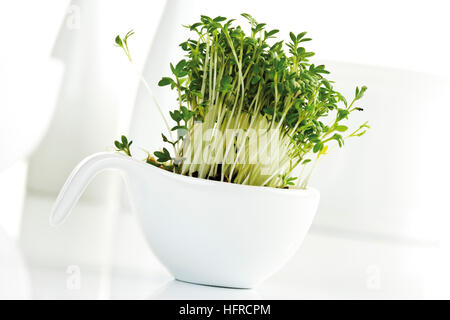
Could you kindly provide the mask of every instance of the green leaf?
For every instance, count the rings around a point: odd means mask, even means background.
[[[128,140],[123,134],[121,137],[121,142],[119,141],[114,141],[114,144],[117,149],[117,151],[121,151],[128,155],[129,156],[131,156],[130,147],[132,145],[133,141],[128,142]]]
[[[343,125],[338,125],[337,127],[336,125],[336,130],[340,132],[345,132],[348,128],[347,126]]]
[[[299,40],[303,38],[307,33],[308,32],[301,32],[301,33],[297,35],[297,40]]]
[[[315,107],[314,105],[310,104],[306,106],[306,111],[309,112],[313,111]]]
[[[196,29],[203,24],[199,22],[197,23],[192,24],[194,25],[189,26],[189,29],[192,31]]]
[[[293,43],[297,43],[297,38],[294,34],[293,32],[289,32],[291,33],[289,35]]]
[[[265,32],[265,38],[267,39],[273,36],[280,31],[277,29],[275,29],[268,32]]]
[[[241,16],[247,19],[252,25],[255,24],[256,24],[256,22],[254,18],[249,14],[246,13],[242,13]]]
[[[186,126],[176,125],[178,126],[174,126],[172,129],[171,127],[171,131],[183,130],[187,130],[187,127]]]
[[[175,68],[176,74],[178,74],[182,72],[185,67],[187,63],[184,59],[179,62],[178,63]]]
[[[162,152],[158,151],[154,152],[154,154],[157,158],[157,161],[161,163],[164,163],[171,160],[171,157],[169,151],[165,148],[164,147]]]
[[[338,109],[337,120],[338,121],[345,119],[348,117],[349,111],[345,109]]]
[[[115,42],[118,46],[123,47],[123,44],[121,39],[119,35],[117,35],[115,39]]]
[[[334,134],[331,139],[333,139],[337,141],[339,145],[339,147],[342,147],[344,144],[344,140],[342,136],[338,134]]]
[[[322,142],[318,142],[320,143],[315,144],[313,148],[313,152],[316,153],[322,150],[324,146]]]
[[[362,87],[360,90],[359,87],[356,87],[355,92],[355,99],[354,99],[355,101],[360,100],[363,96],[367,89],[367,87],[366,86],[362,86]]]
[[[183,117],[179,110],[176,110],[172,112],[169,112],[170,115],[173,120],[178,123],[179,122],[183,119]]]
[[[174,82],[171,78],[167,77],[163,77],[158,83],[158,86],[166,86],[172,84]]]
[[[355,96],[355,100],[360,100],[363,96],[367,89],[367,87],[365,86],[363,86],[360,91],[358,88],[357,86],[357,88]]]
[[[232,86],[231,84],[233,79],[231,76],[226,76],[224,77],[223,77],[220,83],[220,86],[219,91],[223,92],[227,92],[231,91],[233,87]]]
[[[324,65],[320,65],[318,66],[313,68],[312,70],[311,69],[310,67],[311,72],[312,71],[319,74],[321,73],[324,74],[329,74],[330,72],[326,70],[325,71],[325,67]],[[315,65],[312,65],[310,66],[314,66]]]
[[[199,98],[202,98],[203,97],[201,93],[202,92],[196,91],[192,91],[191,93],[195,96]]]
[[[261,78],[258,76],[256,76],[252,78],[251,83],[252,85],[256,85],[260,80]]]
[[[125,35],[124,40],[125,44],[129,38],[133,35],[134,35],[134,32],[135,31],[131,30]]]
[[[227,20],[227,18],[220,16],[217,17],[212,20],[215,22],[222,22],[226,20]]]
[[[259,32],[259,31],[263,30],[263,28],[267,25],[264,23],[259,23],[261,24],[257,24],[255,28],[255,32]]]
[[[183,120],[186,122],[190,120],[194,114],[189,110],[185,107],[183,105],[181,108],[181,112]]]

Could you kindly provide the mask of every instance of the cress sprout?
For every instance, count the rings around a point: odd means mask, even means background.
[[[333,82],[325,77],[329,74],[324,65],[315,65],[308,61],[315,54],[307,50],[303,45],[312,39],[306,37],[306,32],[289,34],[290,41],[285,46],[284,41],[276,41],[277,29],[267,30],[265,23],[258,23],[250,14],[241,14],[250,23],[250,35],[234,23],[233,18],[201,16],[200,22],[185,26],[195,35],[179,45],[185,54],[185,58],[175,64],[170,64],[171,75],[163,77],[159,82],[158,86],[167,86],[176,92],[176,108],[168,113],[175,124],[169,127],[169,139],[163,132],[162,139],[172,150],[172,154],[166,147],[147,156],[147,163],[184,175],[233,183],[282,188],[305,188],[319,158],[326,154],[329,145],[333,143],[342,148],[346,139],[363,135],[369,127],[366,122],[347,135],[349,129],[345,122],[354,111],[364,111],[357,103],[363,96],[368,87],[356,88],[354,98],[348,103],[345,97],[333,88]],[[122,48],[131,62],[127,41],[134,32],[130,32],[123,38],[116,36],[115,43]],[[128,141],[122,137],[122,142],[115,141],[117,150],[130,154]]]

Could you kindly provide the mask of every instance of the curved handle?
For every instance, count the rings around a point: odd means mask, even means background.
[[[111,153],[105,152],[91,155],[80,162],[67,179],[59,194],[53,207],[50,219],[50,224],[56,226],[62,223],[67,217],[69,215],[86,188],[95,176],[106,169],[119,169],[126,170],[125,164],[132,160],[127,156],[116,153]]]

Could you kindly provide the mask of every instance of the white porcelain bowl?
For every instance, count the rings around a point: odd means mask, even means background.
[[[73,172],[61,191],[54,208],[51,219],[51,224],[59,224],[65,219],[86,187],[94,176],[105,169],[118,169],[123,172],[134,208],[138,215],[148,243],[155,254],[176,279],[194,283],[226,287],[249,288],[253,287],[281,268],[294,254],[302,242],[311,224],[319,202],[319,194],[315,189],[293,190],[248,186],[211,181],[174,174],[116,153],[99,153],[84,160]]]

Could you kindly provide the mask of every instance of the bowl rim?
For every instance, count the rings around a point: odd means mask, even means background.
[[[204,179],[179,174],[159,168],[139,160],[135,158],[114,152],[111,154],[117,155],[126,160],[131,161],[143,168],[152,170],[175,180],[193,185],[198,185],[209,186],[213,188],[228,188],[251,192],[256,191],[260,192],[281,194],[286,195],[307,197],[312,196],[319,196],[320,194],[317,189],[309,186],[305,189],[283,189],[263,186],[245,185],[233,183]]]

